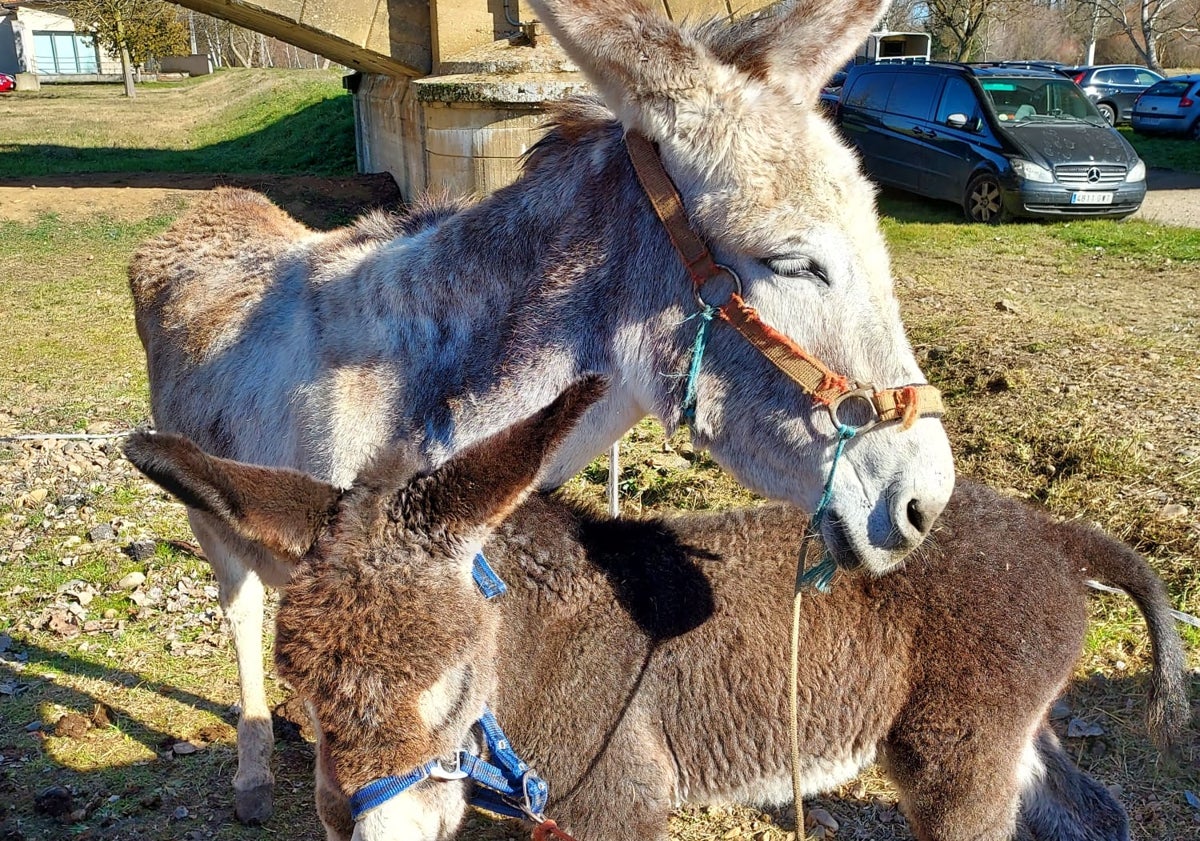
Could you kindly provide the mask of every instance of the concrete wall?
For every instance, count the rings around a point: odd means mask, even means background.
[[[206,54],[194,54],[186,56],[174,56],[164,57],[158,60],[159,71],[163,73],[185,73],[191,76],[198,76],[207,75],[213,73],[212,57]]]

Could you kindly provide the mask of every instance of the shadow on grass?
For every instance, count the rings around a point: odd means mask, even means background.
[[[18,672],[10,661],[0,660],[0,754],[0,839],[67,838],[155,841],[195,837],[187,830],[203,831],[204,838],[251,837],[255,831],[238,825],[234,817],[231,781],[236,762],[236,712],[226,705],[168,682],[154,680],[130,670],[110,667],[15,637],[12,651],[27,664]],[[276,784],[284,798],[275,818],[276,825],[314,830],[289,837],[318,839],[312,788],[313,749],[287,721],[277,721]],[[76,721],[73,732],[56,735],[57,714],[46,710],[59,708]],[[193,709],[212,714],[220,721],[197,727]],[[90,692],[71,686],[73,677],[103,685]],[[174,745],[190,740],[201,748],[193,753],[177,753]],[[121,703],[129,688],[156,696]],[[50,669],[63,674],[55,680],[42,676]],[[120,745],[114,731],[137,745]],[[87,754],[87,763],[73,763],[72,757]],[[102,703],[104,719],[94,713]]]
[[[220,141],[197,149],[173,150],[142,148],[77,147],[47,144],[29,145],[0,143],[0,179],[84,173],[160,173],[162,187],[171,187],[174,173],[187,173],[351,175],[355,172],[354,124],[351,99],[343,96],[322,100],[234,139]]]

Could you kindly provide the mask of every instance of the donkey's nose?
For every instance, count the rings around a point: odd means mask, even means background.
[[[945,505],[945,500],[936,495],[910,492],[897,501],[893,521],[907,548],[914,548],[922,542],[930,531]]]

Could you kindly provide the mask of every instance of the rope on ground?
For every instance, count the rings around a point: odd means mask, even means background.
[[[120,432],[97,434],[71,433],[36,433],[5,436],[0,436],[0,443],[17,443],[25,441],[54,440],[107,440],[124,438],[133,433],[134,429],[127,429]]]
[[[1195,627],[1200,628],[1200,618],[1177,610],[1171,609],[1170,614],[1179,622]],[[1090,579],[1085,581],[1088,587],[1103,592],[1123,595],[1128,597],[1128,593],[1121,589],[1103,584],[1095,580]]]

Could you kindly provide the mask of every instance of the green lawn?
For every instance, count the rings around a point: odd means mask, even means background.
[[[1175,170],[1200,174],[1200,142],[1181,137],[1149,137],[1138,134],[1126,125],[1119,129],[1148,166]]]
[[[0,179],[53,174],[113,172],[252,173],[335,175],[354,173],[355,160],[352,97],[342,89],[340,73],[330,71],[236,69],[182,82],[140,86],[134,100],[124,98],[119,85],[45,85],[40,92],[8,95],[0,101]]]

